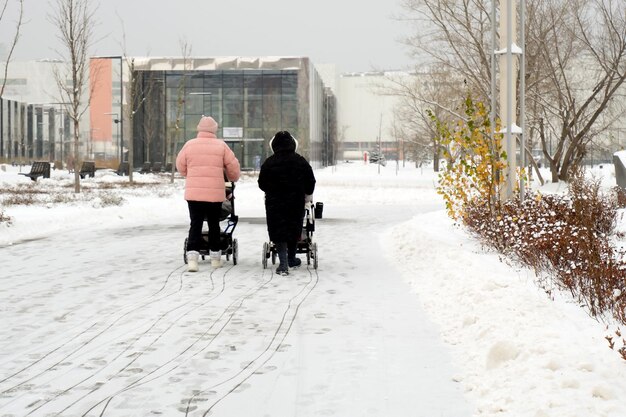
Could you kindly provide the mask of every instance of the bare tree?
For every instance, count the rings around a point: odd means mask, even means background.
[[[145,99],[141,87],[141,79],[135,69],[135,58],[127,56],[125,51],[124,56],[127,67],[129,80],[128,82],[126,98],[126,103],[122,117],[128,122],[127,137],[129,173],[129,182],[133,184],[134,160],[134,119],[137,112],[142,105]]]
[[[439,120],[446,120],[452,117],[464,119],[464,116],[457,113],[458,100],[454,102],[458,91],[463,91],[463,80],[456,79],[447,68],[432,66],[428,71],[422,70],[402,77],[388,76],[384,87],[379,88],[380,93],[393,95],[401,98],[399,103],[394,110],[396,121],[394,128],[403,139],[404,143],[415,161],[426,159],[426,155],[430,155],[433,160],[434,170],[438,172],[440,159],[445,158],[450,165],[456,158],[454,150],[438,141],[438,136],[431,122],[428,111],[436,115]]]
[[[540,143],[544,154],[551,167],[553,181],[567,180],[570,170],[581,163],[587,148],[612,118],[611,113],[615,111],[615,98],[625,79],[625,62],[626,25],[624,13],[625,0],[527,0],[526,52],[526,73],[528,137],[527,143]],[[464,79],[474,95],[484,102],[488,102],[490,78],[491,22],[490,11],[492,3],[485,0],[403,0],[403,6],[407,12],[406,19],[415,22],[417,34],[406,41],[416,55],[439,64]],[[547,136],[554,137],[554,148],[549,149]]]
[[[171,180],[172,184],[174,181],[176,169],[177,144],[180,142],[181,126],[182,117],[185,103],[186,83],[187,73],[191,55],[192,48],[186,39],[180,39],[179,43],[183,60],[183,74],[180,78],[177,90],[176,119],[171,134],[167,134],[171,144],[171,151],[170,155],[172,160]]]
[[[605,130],[613,118],[611,113],[621,110],[615,100],[626,78],[626,20],[624,14],[625,1],[621,0],[595,0],[569,3],[564,10],[539,10],[537,21],[543,23],[541,34],[550,40],[550,48],[543,42],[537,42],[538,61],[548,70],[543,81],[547,87],[535,99],[538,112],[535,117],[539,118],[541,125],[538,130],[544,154],[550,165],[553,181],[568,180],[571,169],[580,165],[588,149],[599,133]],[[546,133],[556,138],[554,149],[550,155]],[[565,24],[557,27],[557,22]],[[562,30],[556,33],[556,27]]]
[[[152,161],[151,154],[154,153],[151,149],[156,132],[159,130],[159,124],[161,117],[159,113],[158,103],[155,101],[156,97],[152,94],[159,91],[155,88],[156,80],[145,72],[142,75],[142,81],[141,85],[142,91],[142,95],[146,98],[143,102],[142,117],[144,152],[147,161],[154,162],[162,162],[162,160]]]
[[[61,102],[67,103],[66,108],[67,113],[73,124],[74,138],[73,156],[75,167],[74,171],[75,177],[75,192],[80,193],[80,181],[79,170],[81,159],[79,152],[80,130],[81,119],[88,107],[88,103],[82,102],[89,79],[88,52],[92,44],[93,30],[95,23],[95,11],[89,0],[55,0],[54,4],[55,8],[49,18],[59,31],[58,36],[65,50],[60,54],[65,58],[66,65],[62,68],[58,67],[55,71],[55,76],[61,97]]]
[[[23,11],[24,9],[23,0],[18,0],[19,5],[18,10],[18,16],[17,20],[15,24],[15,33],[11,42],[6,58],[4,68],[4,74],[0,88],[0,98],[3,97],[4,91],[6,85],[8,73],[9,65],[16,46],[20,36],[20,31],[23,24]],[[1,7],[0,12],[0,25],[6,18],[6,12],[9,4],[9,0],[4,0]]]

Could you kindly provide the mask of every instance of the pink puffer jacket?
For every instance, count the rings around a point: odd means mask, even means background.
[[[221,202],[226,199],[225,192],[224,172],[229,181],[237,181],[240,176],[240,164],[232,151],[225,142],[218,138],[211,132],[198,132],[198,136],[194,139],[187,141],[177,156],[176,163],[177,170],[186,178],[184,199],[188,201]]]

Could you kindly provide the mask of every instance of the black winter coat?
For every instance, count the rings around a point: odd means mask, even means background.
[[[260,189],[265,192],[265,203],[267,224],[270,240],[274,242],[294,242],[300,239],[304,215],[305,195],[313,194],[316,181],[311,167],[305,158],[295,152],[295,143],[291,144],[277,143],[276,137],[271,145],[275,153],[266,159],[260,170],[258,181]]]

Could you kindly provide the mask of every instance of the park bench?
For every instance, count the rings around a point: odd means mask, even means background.
[[[151,171],[151,166],[150,162],[144,162],[140,171],[141,174],[150,173]]]
[[[50,163],[43,161],[37,161],[32,163],[31,169],[29,173],[20,173],[18,174],[26,176],[32,179],[30,180],[36,181],[39,176],[41,176],[44,178],[50,178]]]
[[[162,163],[160,162],[154,162],[154,163],[152,167],[152,172],[157,173],[161,172],[162,168]]]
[[[127,177],[129,174],[129,163],[127,162],[121,162],[118,167],[117,172],[116,170],[117,175],[122,176],[126,175]]]
[[[95,178],[95,162],[91,161],[84,161],[81,166],[79,173],[80,178],[83,179],[88,176],[93,178],[94,176]]]

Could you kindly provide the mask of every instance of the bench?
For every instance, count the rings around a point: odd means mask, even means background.
[[[83,179],[87,176],[91,177],[95,177],[95,162],[91,161],[84,161],[81,166],[79,173],[80,178]]]
[[[41,176],[44,178],[50,178],[50,163],[45,161],[37,161],[32,163],[31,169],[29,173],[18,173],[22,175],[29,177],[32,181],[36,181],[39,176]]]
[[[144,162],[140,171],[141,174],[150,173],[151,171],[151,166],[150,162]]]
[[[126,175],[127,177],[129,174],[129,163],[127,162],[121,162],[118,167],[117,171],[116,172],[117,175],[122,176]]]
[[[152,172],[159,173],[161,172],[162,168],[162,163],[160,162],[154,162],[154,163],[152,167]]]

